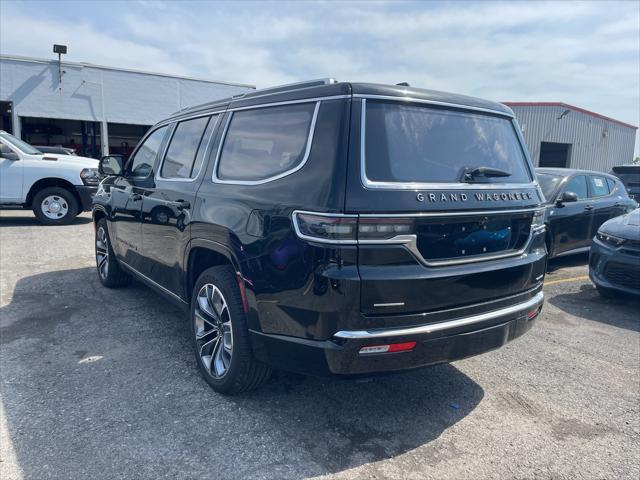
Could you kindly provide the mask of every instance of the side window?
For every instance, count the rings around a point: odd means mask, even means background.
[[[217,178],[224,180],[251,182],[265,180],[292,170],[299,166],[304,160],[309,146],[307,145],[317,106],[316,102],[270,107],[234,112],[225,137],[217,169]]]
[[[127,168],[127,177],[147,178],[151,173],[157,156],[168,127],[164,126],[154,131],[137,150],[133,157],[129,160]]]
[[[207,125],[209,121],[210,117],[201,117],[189,120],[178,123],[167,150],[160,172],[160,177],[168,179],[185,179],[194,178],[197,174],[199,169],[194,168],[197,154]]]
[[[609,178],[606,178],[609,189],[610,194],[611,193],[615,191],[616,185],[615,181]]]
[[[605,196],[609,194],[609,188],[605,177],[599,176],[589,176],[591,187],[592,193],[592,197],[598,197]]]
[[[588,194],[587,179],[585,175],[581,175],[572,178],[567,184],[564,191],[567,192],[572,192],[577,194],[579,200],[582,200],[588,198]]]

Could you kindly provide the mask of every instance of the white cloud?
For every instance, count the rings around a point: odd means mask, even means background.
[[[567,2],[451,3],[309,3],[273,3],[139,2],[135,3],[89,2],[65,4],[20,4],[0,2],[0,52],[48,57],[52,42],[68,42],[70,49],[69,59],[240,82],[264,86],[330,76],[345,80],[390,83],[407,81],[416,86],[458,92],[499,100],[556,100],[571,103],[635,124],[640,123],[640,5],[636,2]]]

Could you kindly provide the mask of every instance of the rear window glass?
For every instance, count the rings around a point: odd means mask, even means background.
[[[316,103],[297,104],[263,108],[252,110],[234,112],[226,135],[220,157],[217,175],[220,180],[245,181],[256,181],[265,180],[296,168],[303,161],[306,154],[308,140],[314,114]]]
[[[595,197],[605,196],[609,194],[609,188],[605,177],[599,176],[591,176],[589,177],[591,184],[592,196]]]
[[[510,119],[487,115],[457,112],[403,104],[368,101],[366,105],[365,152],[367,178],[372,181],[389,182],[459,182],[465,167],[488,167],[509,172],[509,177],[489,177],[490,183],[525,183],[531,181],[524,156],[513,125]]]
[[[193,168],[197,152],[207,123],[210,117],[202,117],[178,123],[167,150],[161,170],[160,176],[164,178],[175,179],[184,179],[193,178],[197,173]]]

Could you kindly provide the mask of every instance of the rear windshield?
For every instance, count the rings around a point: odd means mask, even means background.
[[[446,183],[459,182],[465,168],[487,167],[508,172],[509,176],[487,178],[492,183],[526,183],[531,181],[525,158],[512,123],[510,119],[487,115],[446,110],[393,103],[367,101],[365,139],[366,176],[368,180],[378,182],[442,182]]]

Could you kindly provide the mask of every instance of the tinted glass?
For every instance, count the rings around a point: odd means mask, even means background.
[[[135,177],[146,177],[150,175],[153,169],[154,164],[163,139],[168,127],[164,126],[154,131],[144,142],[129,161],[128,170],[128,176]]]
[[[537,175],[538,181],[545,197],[547,201],[553,201],[558,186],[565,177],[557,175],[538,173]]]
[[[605,196],[609,194],[609,188],[605,177],[599,176],[590,176],[589,178],[591,185],[592,193],[592,197],[596,197]]]
[[[256,109],[256,110],[234,112],[225,139],[219,162],[217,177],[224,180],[255,181],[269,178],[293,169],[303,161],[306,151],[307,143],[316,103],[305,103]]]
[[[607,182],[609,189],[610,192],[613,192],[615,188],[615,181],[609,178],[607,178]]]
[[[507,177],[490,177],[492,183],[505,182],[529,182],[530,178],[523,153],[511,120],[487,115],[456,112],[416,106],[368,101],[366,105],[366,135],[365,144],[367,177],[374,181],[409,182],[459,182],[465,167],[490,167],[512,173]]]
[[[25,142],[10,134],[4,132],[0,134],[0,136],[4,140],[12,145],[23,153],[28,154],[35,155],[43,153],[37,149],[29,144]]]
[[[578,199],[586,199],[588,196],[587,180],[586,176],[581,175],[572,178],[567,184],[564,191],[567,192],[572,192],[578,195]]]
[[[206,126],[210,117],[201,117],[178,123],[167,150],[161,169],[160,176],[164,178],[180,179],[193,178],[197,172],[194,168],[195,159]]]

